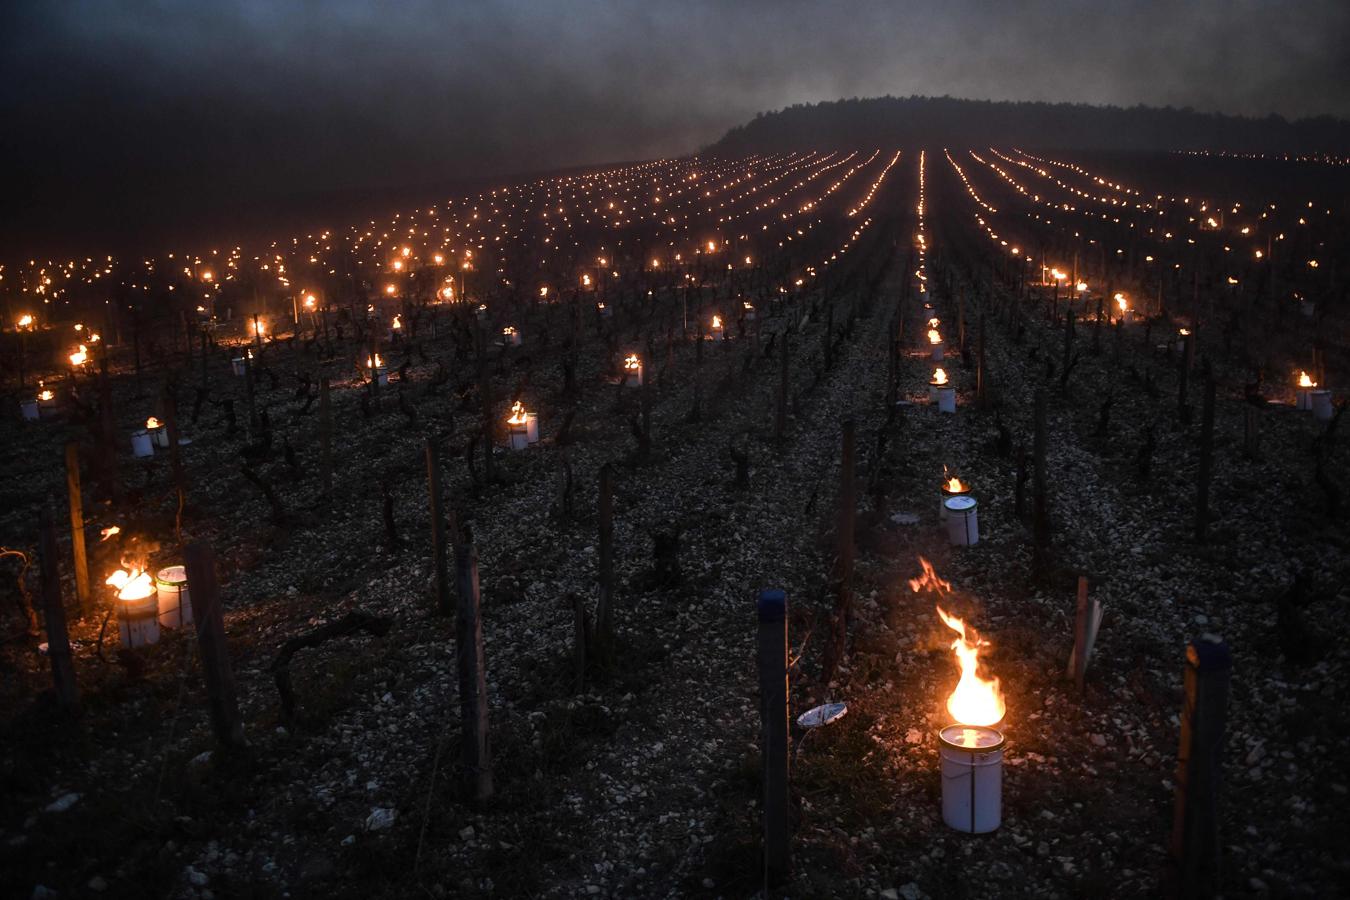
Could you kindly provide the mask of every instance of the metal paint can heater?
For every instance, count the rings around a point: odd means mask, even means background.
[[[147,422],[146,430],[149,434],[154,445],[162,449],[169,449],[170,445],[167,427],[156,418],[152,417]]]
[[[956,391],[954,385],[948,384],[937,386],[936,390],[938,411],[941,413],[954,414],[956,410]]]
[[[243,377],[246,373],[247,362],[245,357],[231,358],[232,371],[234,376]]]
[[[389,383],[389,378],[387,370],[384,365],[377,365],[374,370],[374,376],[377,380],[380,387],[387,387]]]
[[[1333,417],[1334,411],[1332,400],[1332,391],[1324,389],[1316,389],[1309,392],[1309,404],[1315,418],[1321,421],[1328,421]]]
[[[1003,735],[993,728],[952,724],[939,731],[942,787],[942,807],[944,823],[956,830],[972,834],[988,833],[997,829],[1001,822],[1001,766],[1005,741]]]
[[[22,417],[24,421],[38,421],[40,417],[40,410],[38,400],[35,398],[21,401],[21,407]]]
[[[935,343],[931,345],[931,361],[940,362],[944,360],[944,346],[940,343]]]
[[[513,450],[522,450],[527,448],[529,444],[528,437],[528,419],[523,419],[518,422],[508,422],[508,432],[510,447]]]
[[[946,513],[946,524],[950,545],[955,546],[973,546],[977,544],[979,537],[977,513],[977,501],[967,494],[953,497],[943,502]]]
[[[155,581],[157,596],[157,614],[159,625],[165,628],[180,628],[191,624],[193,620],[188,583],[184,565],[178,565],[164,568],[158,571]]]
[[[119,637],[124,648],[131,649],[156,644],[160,636],[157,593],[147,577],[142,583],[134,582],[118,592],[118,621]]]
[[[533,445],[539,443],[539,434],[537,413],[531,412],[526,414],[527,445]]]
[[[956,497],[969,496],[970,487],[956,477],[942,482],[940,489],[939,514],[939,521],[944,523],[948,520],[949,514],[946,504],[948,500]],[[955,489],[951,488],[953,483],[960,485]]]
[[[148,430],[144,429],[140,429],[132,433],[131,438],[131,444],[134,457],[139,458],[148,458],[153,457],[154,451],[152,438]]]

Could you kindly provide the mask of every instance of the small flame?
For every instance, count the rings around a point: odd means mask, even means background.
[[[402,327],[401,316],[396,313],[390,327],[394,330],[400,330]]]
[[[262,320],[255,320],[254,325],[254,331],[257,336],[262,337],[266,331],[266,323]]]
[[[934,372],[932,383],[936,385],[944,385],[948,383],[948,377],[943,368],[937,367]]]
[[[120,527],[116,525],[111,525],[100,530],[100,542],[106,541],[111,538],[121,533]]]
[[[1317,383],[1312,380],[1306,371],[1301,371],[1300,373],[1298,385],[1302,388],[1309,388],[1316,387]]]
[[[516,328],[513,326],[507,326],[503,328],[503,334],[508,336],[512,335],[516,333]]]
[[[42,401],[49,401],[53,399],[54,395],[50,389],[43,389],[38,395],[38,399]]]
[[[160,428],[162,424],[158,418],[154,416],[149,416],[146,421],[146,429],[151,430]]]
[[[582,282],[583,286],[589,287],[592,282],[590,274],[583,274],[582,278]]]
[[[123,565],[131,568],[130,572],[119,568],[104,581],[116,590],[118,598],[124,601],[131,601],[143,599],[150,596],[155,590],[153,580],[147,571],[140,567],[130,565],[123,560]]]
[[[18,319],[17,324],[19,328],[28,328],[32,326],[34,321],[31,314],[24,314]]]
[[[1128,308],[1126,299],[1122,293],[1118,292],[1114,295],[1114,299],[1119,309],[1122,314],[1126,312]]]
[[[372,359],[369,355],[367,358],[367,367],[370,368],[384,367],[384,361],[381,356],[377,351]]]
[[[936,317],[931,317],[928,321],[928,326],[935,329],[940,326],[940,320]]]
[[[908,581],[910,587],[913,592],[918,593],[926,589],[930,589],[942,594],[951,591],[951,584],[937,576],[935,571],[930,562],[925,558],[921,556],[919,558],[923,571],[919,577]]]
[[[944,483],[944,489],[949,493],[963,493],[968,492],[969,487],[957,477],[953,476]]]
[[[524,425],[527,421],[527,413],[521,401],[514,401],[511,414],[507,421],[509,425]]]
[[[927,333],[930,344],[937,345],[942,343],[942,339],[938,330],[934,328],[930,328]]]
[[[640,362],[638,356],[635,354],[630,354],[625,358],[624,367],[629,370],[635,371],[640,368]]]
[[[86,345],[80,344],[77,350],[69,354],[69,361],[74,366],[80,366],[86,363],[88,359],[88,351]]]
[[[964,621],[948,614],[939,606],[936,610],[944,623],[959,635],[950,645],[956,655],[961,674],[958,684],[946,702],[948,711],[958,723],[966,725],[992,726],[1003,719],[1006,707],[997,678],[985,679],[980,677],[977,670],[980,648],[989,643],[973,635],[968,639]]]
[[[712,320],[711,327],[715,330],[723,328],[721,317],[718,315],[713,315]]]
[[[754,309],[753,305],[747,301],[743,301],[743,308],[748,311],[753,311]]]

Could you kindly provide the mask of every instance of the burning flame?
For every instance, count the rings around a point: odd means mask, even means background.
[[[121,533],[120,527],[116,525],[111,525],[100,530],[100,542],[105,541]]]
[[[1316,384],[1305,371],[1301,371],[1300,373],[1298,385],[1303,388],[1309,388],[1316,387]]]
[[[918,593],[926,589],[931,589],[941,594],[951,590],[951,584],[937,576],[930,562],[925,558],[921,556],[919,558],[923,571],[919,577],[908,581],[909,586],[913,592]]]
[[[715,330],[723,328],[721,317],[718,315],[713,315],[712,320],[711,327]]]
[[[948,378],[943,368],[937,367],[935,369],[932,381],[934,385],[943,385],[948,382]]]
[[[1126,300],[1123,293],[1118,292],[1114,295],[1114,299],[1121,313],[1125,313],[1128,309]]]
[[[511,414],[507,421],[509,425],[524,425],[527,421],[527,413],[521,401],[514,401]]]
[[[30,328],[33,324],[33,318],[31,314],[25,314],[19,318],[17,322],[18,327],[23,328]]]
[[[935,608],[945,624],[960,636],[950,644],[957,657],[961,673],[958,685],[947,700],[947,710],[958,723],[968,725],[991,726],[1002,720],[1006,710],[1006,705],[1000,689],[998,678],[982,679],[977,672],[980,646],[988,646],[988,642],[978,638],[967,639],[964,621],[948,614],[940,606]]]
[[[396,330],[400,330],[402,327],[401,316],[396,314],[391,324],[391,329]]]
[[[160,428],[162,424],[158,418],[154,416],[149,416],[146,421],[146,426],[147,430],[151,430]]]
[[[624,367],[629,370],[635,371],[640,368],[640,362],[638,356],[635,354],[630,354],[625,358]]]
[[[928,326],[935,329],[940,326],[940,320],[936,317],[931,317],[928,321]]]
[[[80,366],[85,364],[88,359],[88,351],[86,345],[80,344],[77,350],[69,354],[69,361],[74,366]]]
[[[305,296],[304,301],[304,306],[308,309],[313,309],[316,304],[316,299],[314,295],[310,294]]]
[[[944,483],[944,489],[949,493],[963,493],[968,491],[970,488],[957,477],[953,476]]]
[[[255,334],[261,338],[266,333],[266,323],[262,320],[255,320],[254,327]]]
[[[377,352],[372,359],[369,355],[367,359],[367,364],[368,368],[376,368],[385,366],[381,355]]]
[[[938,330],[934,328],[930,328],[927,333],[930,344],[935,345],[941,344],[942,340],[941,336]]]
[[[42,401],[49,401],[53,399],[54,395],[50,389],[43,389],[38,395],[38,399]]]
[[[503,334],[508,336],[516,333],[516,328],[513,326],[507,326],[503,328]]]
[[[592,284],[590,274],[583,274],[582,279],[582,285],[588,287]]]
[[[123,565],[131,568],[130,572],[123,569],[118,569],[104,581],[116,590],[118,598],[124,601],[131,601],[143,599],[151,595],[155,590],[153,581],[149,573],[142,568],[130,565],[123,560]]]

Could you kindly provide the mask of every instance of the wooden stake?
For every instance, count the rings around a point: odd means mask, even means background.
[[[198,638],[213,730],[221,746],[228,750],[242,749],[246,743],[226,641],[222,609],[216,577],[214,552],[206,542],[197,541],[189,544],[183,549],[193,616]]]
[[[1217,895],[1220,881],[1219,798],[1221,787],[1221,766],[1232,660],[1228,645],[1218,636],[1206,635],[1191,642],[1187,648],[1174,807],[1174,819],[1169,851],[1178,879],[1179,895],[1185,897],[1212,897]]]
[[[1244,437],[1243,442],[1244,454],[1248,459],[1257,460],[1260,456],[1259,444],[1260,434],[1260,418],[1261,410],[1257,407],[1249,404],[1244,407]]]
[[[1034,467],[1033,535],[1036,570],[1043,575],[1048,565],[1048,551],[1050,540],[1050,518],[1047,467],[1047,404],[1045,388],[1040,385],[1035,393],[1033,451]]]
[[[425,452],[428,482],[429,507],[437,605],[437,611],[440,615],[449,616],[454,611],[449,580],[445,533],[441,502],[441,492],[439,466],[433,441],[429,436],[425,441]]]
[[[1209,517],[1208,504],[1213,468],[1213,449],[1216,387],[1211,368],[1206,360],[1204,376],[1205,380],[1205,392],[1203,401],[1200,440],[1200,456],[1197,483],[1195,526],[1196,541],[1202,542],[1206,541]]]
[[[588,627],[585,603],[581,596],[574,594],[571,596],[574,620],[574,659],[575,689],[578,694],[584,690],[587,659]]]
[[[177,421],[176,392],[171,382],[166,382],[164,393],[165,426],[169,443],[172,476],[181,506],[186,501],[186,481],[179,443],[180,434]]]
[[[474,803],[482,803],[494,793],[489,750],[488,708],[485,677],[485,662],[481,615],[477,554],[473,544],[457,544],[456,549],[456,571],[458,586],[458,611],[456,633],[456,651],[462,727],[461,757],[461,788],[466,799]]]
[[[333,420],[330,393],[330,382],[328,377],[322,377],[320,384],[320,417],[322,485],[325,498],[331,500],[333,485],[333,454],[332,431]]]
[[[778,407],[774,414],[774,439],[782,447],[783,441],[787,436],[787,367],[789,362],[787,352],[787,328],[779,332],[778,385]]]
[[[789,695],[788,642],[785,593],[781,590],[763,590],[757,600],[758,626],[758,665],[763,763],[764,803],[764,865],[763,876],[766,888],[786,882],[790,865],[789,828],[789,803],[788,699]]]
[[[78,603],[82,614],[88,614],[92,609],[82,507],[82,495],[78,441],[69,441],[65,447],[65,461],[75,581]]]
[[[1084,690],[1087,661],[1087,637],[1089,628],[1088,579],[1084,576],[1079,576],[1077,590],[1075,640],[1072,663],[1072,674],[1077,688],[1080,693]]]
[[[597,605],[595,635],[596,643],[603,649],[608,650],[613,640],[613,530],[612,469],[607,463],[601,468],[599,478],[598,521],[599,539],[599,599]]]
[[[48,656],[51,661],[54,688],[58,702],[65,712],[73,714],[78,712],[78,693],[69,641],[61,586],[55,526],[49,509],[43,506],[40,519],[40,564],[43,608],[48,640]]]

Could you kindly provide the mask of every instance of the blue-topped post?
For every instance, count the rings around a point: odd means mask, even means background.
[[[1221,764],[1232,661],[1229,647],[1220,636],[1206,634],[1191,641],[1187,646],[1173,825],[1170,854],[1177,877],[1177,894],[1186,897],[1213,897],[1218,893],[1221,849],[1218,828],[1218,802],[1221,784]]]
[[[764,877],[766,886],[781,884],[787,878],[789,865],[788,709],[788,644],[785,591],[766,588],[760,592],[757,601],[758,627],[758,664],[761,702],[761,737],[763,756],[764,814]]]

